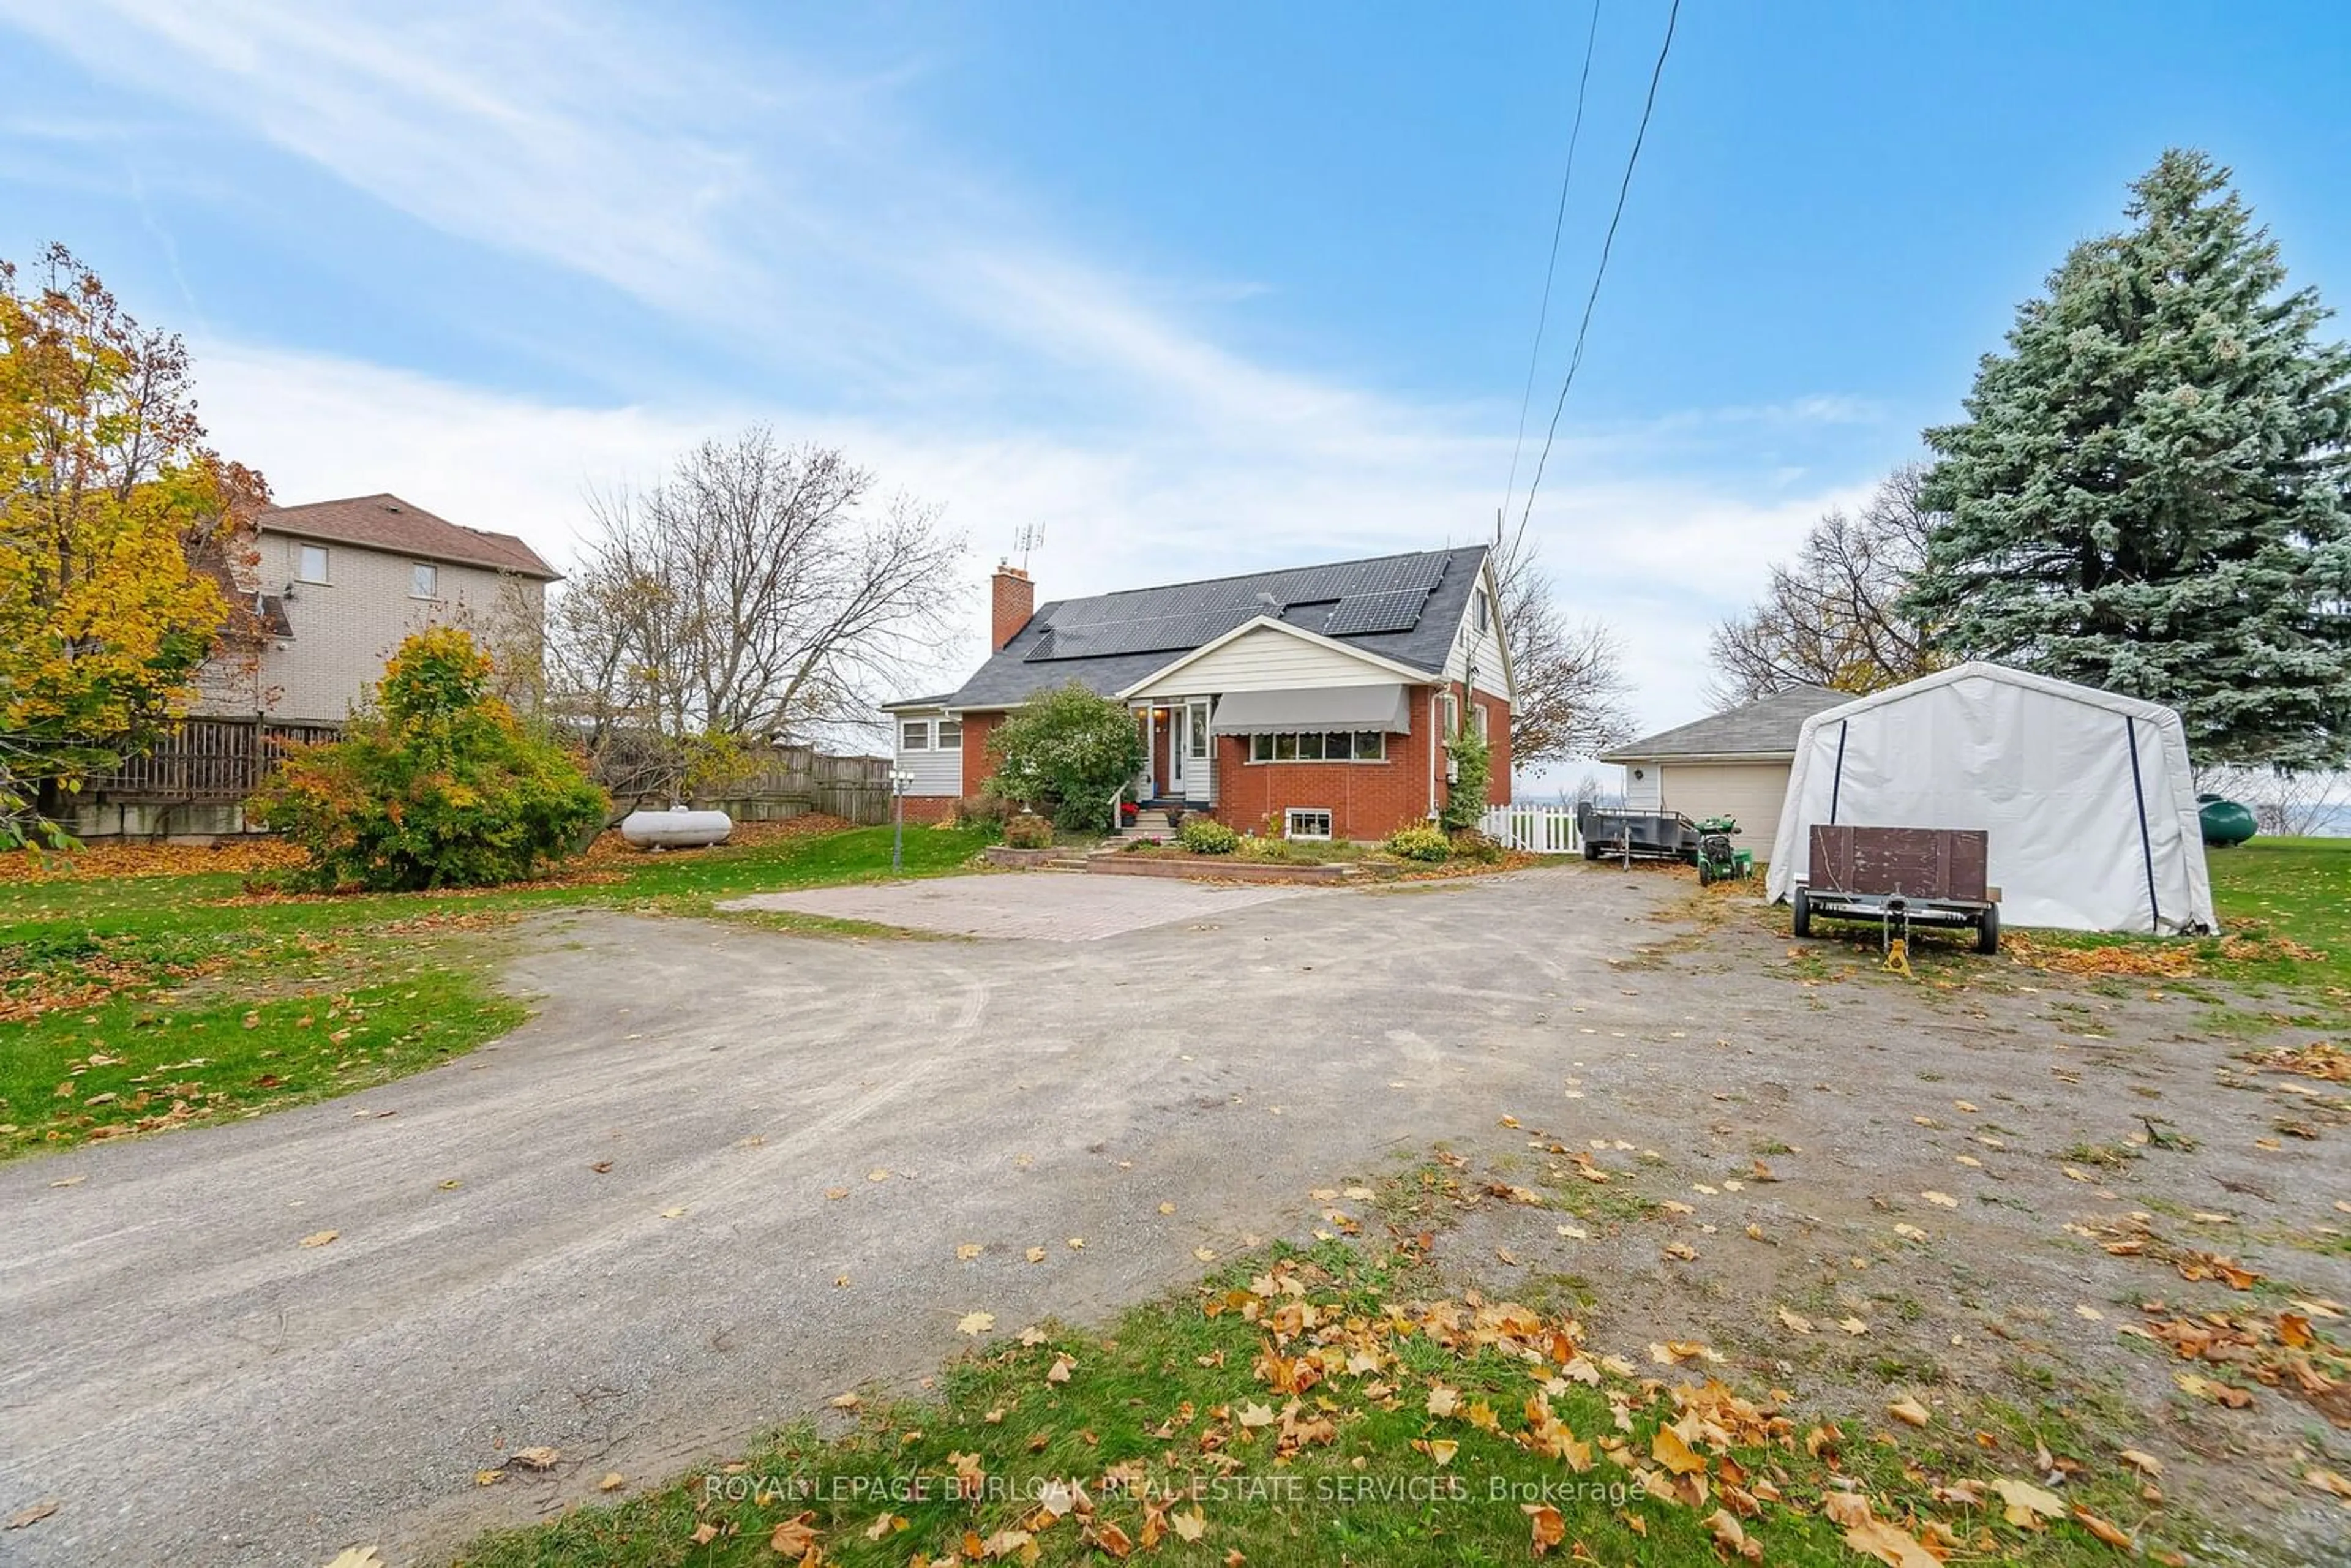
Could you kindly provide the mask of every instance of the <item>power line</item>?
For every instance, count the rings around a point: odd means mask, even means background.
[[[1531,512],[1570,388],[1583,357],[1587,335],[1629,191],[1630,183],[1646,138],[1660,81],[1674,37],[1680,0],[1673,0],[1665,36],[1653,69],[1636,135],[1628,157],[1592,285],[1586,299],[1570,361],[1531,484],[1521,519],[1522,528]]]
[[[1521,455],[1527,417],[1548,318],[1548,306],[1554,277],[1573,172],[1583,117],[1602,0],[1593,0],[1566,156],[1545,272],[1537,324],[1527,372],[1510,473],[1501,513],[1506,515]]]

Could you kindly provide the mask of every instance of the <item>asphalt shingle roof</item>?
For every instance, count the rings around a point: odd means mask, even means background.
[[[1436,675],[1440,674],[1479,580],[1487,549],[1479,545],[1207,580],[1050,602],[1040,607],[1019,632],[944,702],[950,708],[984,709],[1019,705],[1036,693],[1073,681],[1109,696],[1258,615],[1269,615]]]
[[[257,519],[260,528],[295,536],[357,545],[426,559],[474,565],[552,581],[560,575],[518,537],[459,526],[388,493],[271,508]]]
[[[1851,695],[1812,685],[1800,685],[1620,747],[1602,756],[1602,761],[1614,762],[1684,757],[1792,756],[1803,721],[1814,714],[1853,700]]]

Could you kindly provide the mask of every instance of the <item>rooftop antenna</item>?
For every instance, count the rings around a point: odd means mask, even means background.
[[[1018,554],[1020,570],[1026,573],[1029,567],[1030,555],[1033,550],[1041,549],[1044,541],[1044,528],[1041,523],[1024,524],[1017,532],[1013,543],[1014,553]]]

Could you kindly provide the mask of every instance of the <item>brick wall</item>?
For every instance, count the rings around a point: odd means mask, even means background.
[[[917,823],[926,825],[951,820],[958,804],[957,798],[940,796],[910,796],[903,799],[904,821],[910,825]]]
[[[987,736],[1005,716],[999,713],[963,715],[963,791],[968,797],[982,793],[981,786],[995,772],[995,760],[987,747]]]
[[[1508,702],[1478,692],[1473,697],[1476,705],[1486,712],[1491,758],[1488,792],[1489,804],[1499,806],[1510,804],[1511,799],[1510,707]]]
[[[1291,807],[1331,810],[1334,837],[1367,841],[1382,839],[1400,827],[1426,820],[1429,804],[1429,741],[1435,731],[1431,692],[1422,689],[1412,693],[1412,734],[1389,736],[1384,762],[1249,762],[1246,737],[1218,737],[1216,817],[1238,830],[1265,831],[1269,815],[1273,833],[1281,831],[1282,813]]]

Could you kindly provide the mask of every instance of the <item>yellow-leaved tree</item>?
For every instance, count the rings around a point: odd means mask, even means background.
[[[129,316],[94,274],[62,246],[51,246],[25,274],[0,259],[0,846],[58,835],[51,814],[81,780],[152,745],[190,701],[197,671],[216,648],[252,657],[254,622],[236,579],[251,566],[254,517],[267,497],[261,476],[214,453],[195,415],[186,350],[179,336],[144,328]]]

